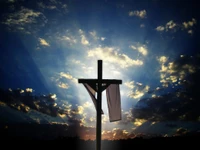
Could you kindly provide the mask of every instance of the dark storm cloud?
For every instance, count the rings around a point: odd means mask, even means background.
[[[141,99],[132,110],[133,116],[135,118],[144,119],[152,121],[163,121],[174,120],[195,121],[199,121],[200,111],[199,107],[200,103],[199,98],[200,98],[199,94],[200,76],[200,67],[199,69],[200,62],[200,58],[198,54],[197,56],[190,57],[192,56],[187,56],[181,57],[173,62],[173,65],[171,69],[172,71],[171,75],[179,76],[180,74],[184,74],[183,78],[180,80],[180,84],[178,86],[167,91],[165,88],[164,92],[167,92],[161,96],[157,96],[153,98],[149,98]]]
[[[30,34],[39,30],[39,28],[44,26],[47,22],[47,18],[46,17],[43,13],[36,10],[35,10],[21,6],[20,8],[15,8],[14,4],[13,6],[14,11],[11,11],[6,13],[2,15],[3,17],[3,21],[2,19],[1,23],[7,25],[7,28],[11,31],[19,31],[28,34]]]
[[[11,90],[11,89],[7,91],[4,90],[0,90],[0,95],[2,103],[3,102],[12,108],[16,109],[23,112],[27,113],[32,109],[45,114],[55,117],[59,115],[60,114],[66,114],[65,110],[58,107],[56,102],[55,99],[55,95],[53,94],[37,96],[32,95],[32,91],[29,91],[31,90],[27,88],[25,91],[21,89]]]
[[[161,136],[168,137],[174,136],[189,135],[197,135],[199,131],[199,122],[177,121],[164,121],[158,122],[146,121],[146,122],[139,126],[134,130],[134,134],[135,133],[137,137],[138,137],[142,132],[144,137],[148,136],[152,137],[154,136],[158,136],[163,137]]]
[[[65,100],[61,100],[56,97],[56,94],[38,95],[34,95],[32,88],[28,88],[24,90],[20,89],[11,90],[13,89],[5,90],[0,89],[0,104],[4,107],[9,106],[9,107],[18,111],[21,112],[28,114],[30,118],[32,118],[31,116],[32,112],[36,112],[34,113],[39,115],[37,116],[38,122],[42,121],[47,121],[49,124],[53,119],[53,123],[60,124],[61,122],[65,122],[67,124],[71,126],[75,126],[76,128],[80,128],[84,123],[85,119],[82,115],[84,114],[82,113],[80,108],[83,108],[78,106],[73,106],[66,101]],[[44,116],[48,117],[50,119],[44,120]]]
[[[6,26],[9,31],[19,32],[27,34],[31,34],[35,33],[39,31],[43,28],[45,28],[45,26],[48,22],[52,23],[53,20],[57,20],[57,18],[52,17],[52,11],[55,15],[56,12],[58,15],[65,14],[68,12],[67,4],[64,3],[60,1],[51,0],[46,2],[30,1],[28,4],[27,1],[17,1],[19,2],[12,0],[8,1],[4,1],[0,2],[1,4],[0,8],[2,9],[0,17],[1,17],[1,24],[7,25]],[[50,10],[51,12],[48,11]]]
[[[65,13],[69,12],[68,11],[67,7],[68,7],[66,3],[64,3],[61,1],[56,0],[52,0],[50,1],[43,1],[37,2],[38,7],[44,10],[46,9],[51,10],[55,10]]]
[[[164,25],[158,26],[154,29],[157,30],[159,32],[160,32],[167,31],[165,32],[171,31],[175,32],[181,29],[182,30],[188,30],[186,31],[190,34],[193,34],[194,31],[192,31],[196,28],[192,28],[197,24],[197,22],[195,18],[193,18],[189,21],[185,21],[182,23],[177,23],[172,20],[168,21],[170,22],[167,22],[165,26]]]

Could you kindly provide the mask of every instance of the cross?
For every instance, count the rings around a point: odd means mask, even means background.
[[[93,89],[97,89],[97,112],[96,131],[96,150],[101,150],[101,121],[102,99],[102,94],[103,90],[104,90],[111,84],[122,84],[122,80],[110,79],[102,79],[102,60],[98,60],[98,74],[97,79],[78,79],[78,83],[86,83],[92,87]]]

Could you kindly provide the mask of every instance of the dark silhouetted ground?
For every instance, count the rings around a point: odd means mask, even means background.
[[[16,124],[6,126],[1,124],[0,133],[0,140],[2,145],[9,146],[14,146],[14,148],[23,148],[27,147],[28,148],[35,147],[39,149],[43,148],[47,149],[48,148],[64,149],[83,150],[95,150],[95,146],[96,142],[91,140],[82,140],[76,136],[70,137],[64,135],[67,134],[67,127],[63,125],[57,125],[59,124],[54,125],[36,124]],[[119,140],[102,140],[102,150],[122,150],[126,149],[129,150],[133,150],[137,148],[167,148],[165,147],[172,148],[181,148],[198,149],[200,142],[200,133],[196,132],[195,133],[191,133],[187,135],[182,136],[168,137],[158,137],[148,138],[138,137],[133,139]]]

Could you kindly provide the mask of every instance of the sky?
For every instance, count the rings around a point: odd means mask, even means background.
[[[1,124],[26,123],[35,123],[41,125],[46,124],[50,126],[55,125],[65,125],[83,139],[95,139],[96,117],[96,110],[90,97],[84,86],[78,82],[78,78],[97,78],[97,60],[103,60],[103,79],[117,79],[122,80],[120,87],[122,119],[113,123],[109,121],[107,101],[104,90],[102,94],[102,108],[104,112],[102,116],[102,139],[112,140],[133,138],[139,135],[153,136],[155,135],[168,136],[181,135],[200,131],[199,87],[200,81],[199,77],[200,71],[199,34],[200,36],[199,23],[200,16],[198,11],[200,7],[197,0],[176,0],[172,1],[164,0],[79,0],[37,0],[33,1],[23,0],[0,0],[0,7],[0,96],[0,120]],[[66,136],[73,134],[66,132]]]

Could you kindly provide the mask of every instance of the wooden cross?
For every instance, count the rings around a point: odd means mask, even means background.
[[[102,79],[102,60],[98,60],[98,74],[97,79],[78,79],[78,83],[84,83],[90,85],[95,91],[97,88],[97,114],[96,131],[96,150],[101,150],[101,121],[102,99],[102,94],[103,90],[104,90],[111,84],[122,84],[122,80],[118,80],[114,79],[110,80],[111,79]]]

